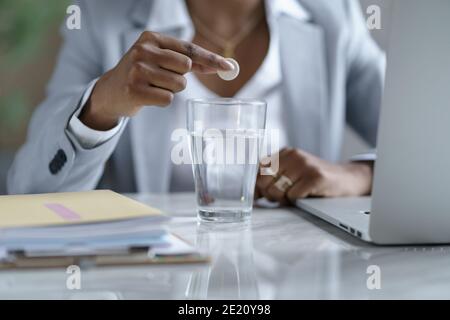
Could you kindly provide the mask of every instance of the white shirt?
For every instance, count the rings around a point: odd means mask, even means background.
[[[307,18],[307,14],[295,0],[266,0],[266,13],[270,36],[269,50],[260,67],[250,80],[244,85],[234,97],[239,98],[255,98],[267,101],[267,115],[266,130],[279,129],[278,147],[281,148],[288,145],[285,122],[283,115],[282,76],[280,57],[279,34],[274,21],[279,14],[287,14],[302,18]],[[96,131],[85,126],[78,118],[82,108],[88,99],[95,84],[95,79],[85,93],[81,102],[81,106],[72,117],[69,123],[68,129],[78,140],[81,145],[87,149],[94,148],[109,140],[120,131],[120,127],[125,124],[122,118],[118,125],[109,131]],[[175,128],[185,128],[185,100],[191,98],[210,98],[218,96],[207,88],[190,72],[186,77],[188,81],[186,89],[178,94],[170,107],[176,110]],[[193,190],[193,179],[191,166],[186,164],[178,165],[172,164],[170,188],[172,192]]]

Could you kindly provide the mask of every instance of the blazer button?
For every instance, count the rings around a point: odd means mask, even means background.
[[[60,168],[55,160],[52,160],[49,165],[49,169],[51,173],[51,174],[56,175],[60,170]]]
[[[56,157],[60,163],[61,162],[63,164],[67,161],[67,157],[65,153],[62,149],[59,149],[57,152]]]
[[[51,174],[56,175],[62,168],[66,162],[67,161],[67,157],[65,153],[62,149],[59,149],[56,154],[52,160],[49,165],[49,169],[51,173]]]

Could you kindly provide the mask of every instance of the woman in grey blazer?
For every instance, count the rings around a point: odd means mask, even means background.
[[[341,196],[370,194],[373,166],[368,162],[337,163],[344,128],[347,121],[369,144],[375,145],[377,123],[383,83],[384,57],[369,35],[358,2],[353,0],[182,0],[84,1],[75,2],[81,9],[81,30],[70,30],[63,26],[64,43],[45,100],[35,111],[30,124],[27,140],[17,154],[8,176],[9,193],[32,193],[87,190],[97,188],[101,178],[107,176],[112,188],[119,191],[160,192],[175,191],[183,182],[170,160],[170,134],[175,128],[183,100],[202,91],[214,96],[237,97],[243,94],[270,100],[269,107],[274,116],[268,120],[280,128],[284,137],[284,147],[280,152],[280,169],[285,183],[277,183],[281,175],[257,177],[257,195],[282,202],[309,196]],[[222,55],[231,55],[241,63],[241,73],[236,80],[227,83],[211,73],[230,68]]]

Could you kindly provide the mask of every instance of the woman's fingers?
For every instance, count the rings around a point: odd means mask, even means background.
[[[294,203],[298,199],[312,196],[327,197],[357,196],[369,194],[372,177],[372,169],[371,165],[365,164],[350,164],[340,165],[331,163],[298,149],[286,149],[280,152],[279,167],[278,175],[270,176],[258,175],[257,186],[259,193],[268,199],[285,205],[287,201]]]
[[[209,67],[201,64],[195,63],[193,63],[192,66],[191,71],[196,73],[205,74],[216,74],[217,72],[218,71],[214,68]]]
[[[191,71],[193,63],[190,58],[180,53],[171,50],[165,49],[159,49],[161,53],[159,58],[157,62],[161,68],[183,75]]]
[[[185,89],[186,81],[183,75],[191,71],[205,73],[214,73],[218,71],[226,71],[233,70],[233,66],[224,58],[194,44],[149,31],[144,31],[139,38],[121,59],[116,66],[101,76],[93,90],[86,108],[84,108],[80,118],[83,123],[94,129],[101,130],[108,130],[116,125],[121,117],[134,116],[143,106],[166,106],[172,103],[173,94]]]
[[[317,187],[317,181],[307,176],[305,176],[305,177],[301,179],[289,189],[286,195],[287,199],[292,203],[295,203],[296,200],[306,198],[306,197],[314,195],[315,190]]]
[[[286,204],[290,201],[292,202],[298,199],[317,194],[317,192],[322,176],[316,166],[310,164],[312,157],[306,153],[299,150],[289,148],[282,150],[279,154],[279,173],[275,176],[258,176],[257,189],[267,199],[278,202],[281,204]]]
[[[150,66],[141,63],[136,66],[142,70],[139,70],[139,75],[144,83],[146,83],[151,86],[157,87],[171,91],[172,93],[176,93],[181,91],[185,89],[186,85],[186,78],[179,74],[163,69]]]
[[[164,89],[148,85],[148,84],[143,82],[139,85],[133,86],[133,100],[134,98],[137,105],[149,105],[149,104],[157,106],[164,107],[168,105],[173,101],[174,95],[171,91]],[[130,110],[130,116],[132,116],[140,110],[137,106],[134,110]]]
[[[223,57],[210,51],[203,48],[195,44],[170,37],[159,34],[153,34],[153,38],[155,35],[159,44],[161,48],[165,49],[169,49],[175,51],[184,55],[190,58],[194,63],[202,65],[216,70],[217,71],[221,70],[226,71],[232,70],[233,66]]]
[[[260,199],[262,196],[259,192],[260,191],[256,188],[255,187],[254,196],[254,200]]]
[[[278,175],[274,173],[274,175],[259,175],[256,182],[256,190],[257,188],[259,194],[268,199],[268,200],[275,201],[266,191],[275,180],[277,176]]]
[[[291,166],[292,159],[290,159],[290,155],[293,149],[286,148],[281,150],[278,154],[270,158],[278,157],[278,172],[273,172],[270,168],[268,164],[263,166],[264,169],[268,169],[270,170],[264,170],[266,174],[258,176],[256,186],[262,196],[266,198],[271,201],[283,202],[285,198],[284,193],[279,190],[275,185],[275,184],[280,177],[283,176],[290,175],[286,172],[297,172],[298,170],[291,170],[292,164]],[[296,173],[290,176],[293,176],[296,180]],[[272,173],[267,175],[267,172]]]
[[[296,170],[291,168],[287,168],[281,176],[270,185],[268,187],[265,192],[267,196],[275,201],[279,202],[281,204],[287,204],[287,192],[294,186],[297,181],[301,179],[302,175],[302,170]]]

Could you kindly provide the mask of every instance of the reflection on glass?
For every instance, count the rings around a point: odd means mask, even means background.
[[[253,248],[251,228],[248,224],[225,224],[221,225],[205,223],[199,223],[197,227],[197,238],[196,245],[201,250],[207,252],[211,255],[212,259],[211,265],[208,269],[195,272],[191,275],[186,292],[187,299],[258,299],[259,295],[256,278],[256,273],[253,256]]]

